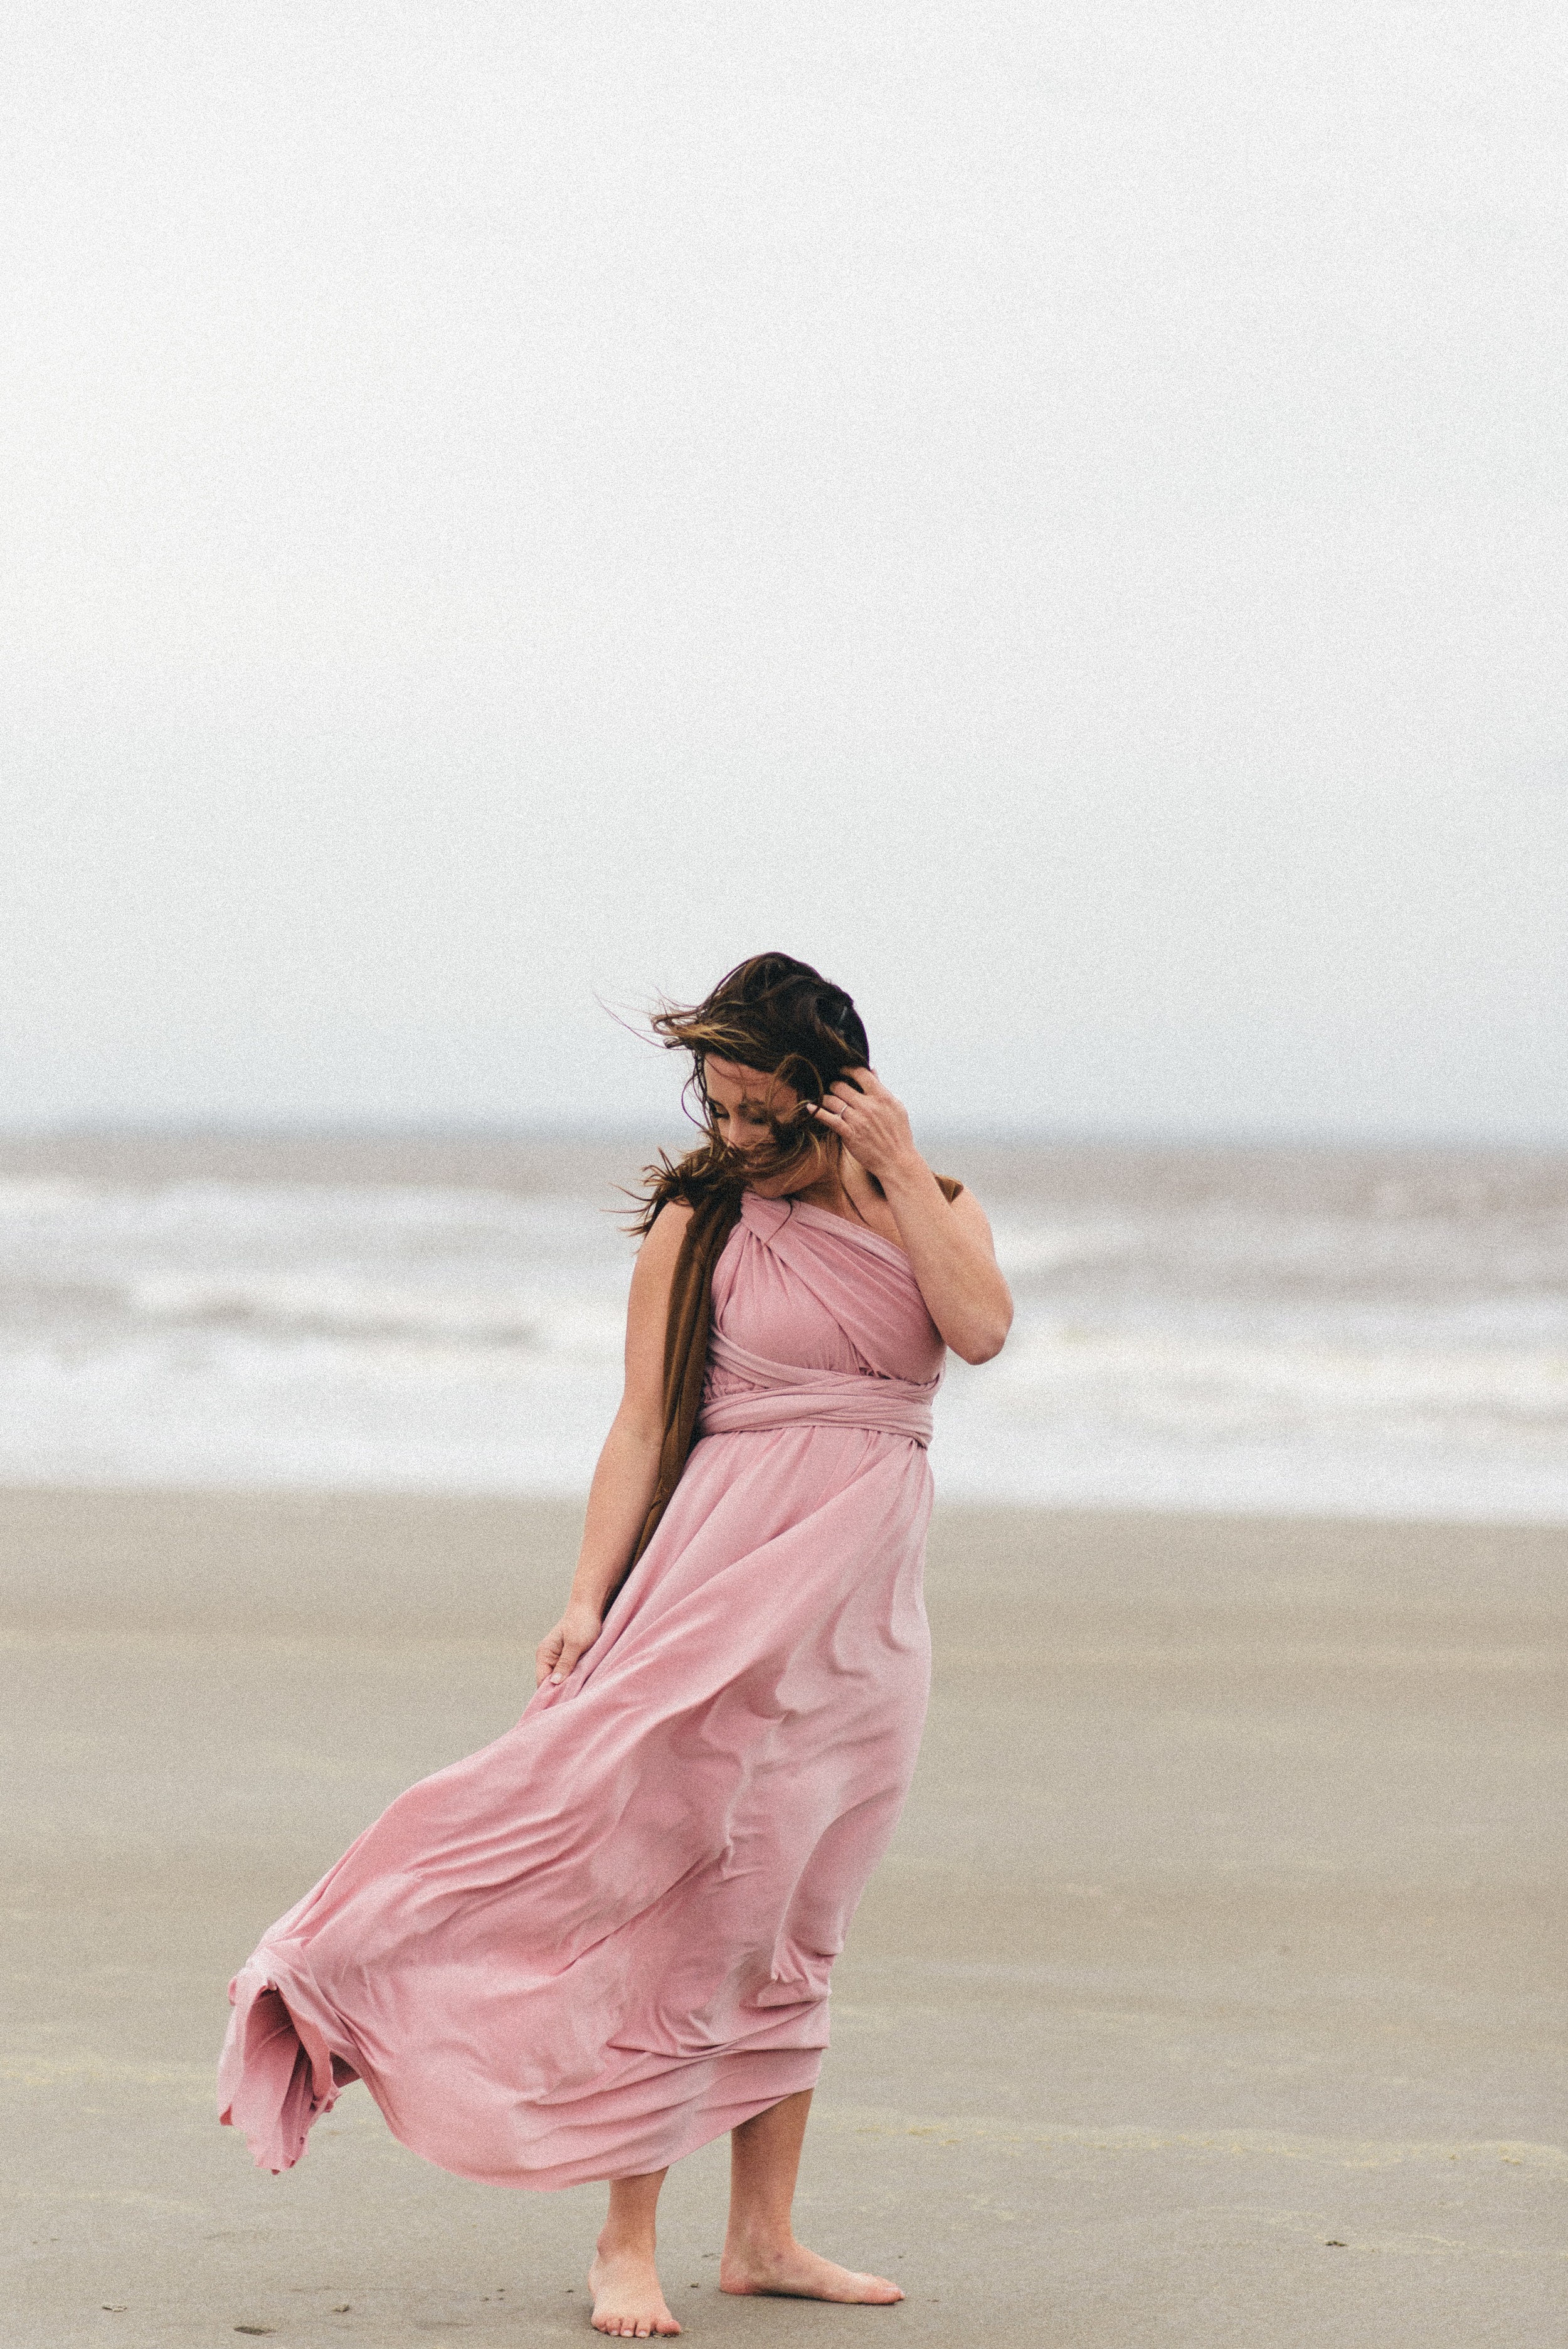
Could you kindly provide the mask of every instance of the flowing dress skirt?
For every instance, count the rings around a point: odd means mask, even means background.
[[[362,2078],[401,2141],[462,2177],[522,2188],[552,2188],[656,2169],[816,2080],[826,2042],[830,1973],[861,1889],[893,1830],[917,1755],[930,1669],[921,1578],[931,1487],[923,1444],[942,1350],[900,1249],[820,1211],[750,1199],[715,1277],[715,1328],[702,1433],[653,1541],[610,1611],[602,1635],[561,1688],[542,1690],[504,1736],[401,1795],[263,1940],[236,1979],[220,2079],[221,2116],[243,2129],[259,2165],[288,2168],[345,2083]]]

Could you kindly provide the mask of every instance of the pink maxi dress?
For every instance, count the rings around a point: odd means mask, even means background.
[[[540,1690],[511,1732],[402,1795],[264,1939],[235,1980],[220,2075],[221,2118],[244,2131],[258,2165],[278,2171],[298,2160],[311,2126],[353,2078],[364,2080],[399,2140],[451,2172],[498,2185],[543,2189],[656,2170],[817,2079],[828,2034],[829,1974],[861,1894],[895,1826],[916,1760],[930,1674],[921,1578],[932,1488],[925,1451],[944,1351],[902,1249],[813,1206],[750,1195],[715,1269],[708,1373],[697,1442],[655,1536],[610,1610],[601,1637],[561,1687]]]

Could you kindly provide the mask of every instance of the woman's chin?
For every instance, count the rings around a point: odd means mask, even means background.
[[[810,1187],[818,1177],[816,1171],[792,1170],[752,1179],[748,1187],[758,1196],[772,1199],[789,1196]]]

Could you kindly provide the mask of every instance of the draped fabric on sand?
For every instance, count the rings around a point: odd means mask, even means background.
[[[399,2139],[459,2175],[507,2186],[553,2188],[660,2168],[816,2079],[828,2034],[829,1973],[862,1889],[893,1829],[917,1754],[930,1667],[921,1577],[931,1489],[925,1450],[944,1351],[902,1249],[814,1207],[748,1196],[714,1272],[707,1379],[696,1442],[656,1529],[590,1650],[562,1687],[539,1692],[513,1730],[402,1795],[264,1940],[236,1979],[220,2079],[222,2117],[244,2130],[258,2164],[278,2170],[298,2160],[310,2127],[348,2080],[363,2078]]]

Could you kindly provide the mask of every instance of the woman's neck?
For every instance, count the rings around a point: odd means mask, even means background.
[[[830,1213],[857,1221],[865,1221],[862,1206],[880,1196],[880,1187],[841,1144],[834,1149],[831,1162],[814,1182],[790,1195]]]

